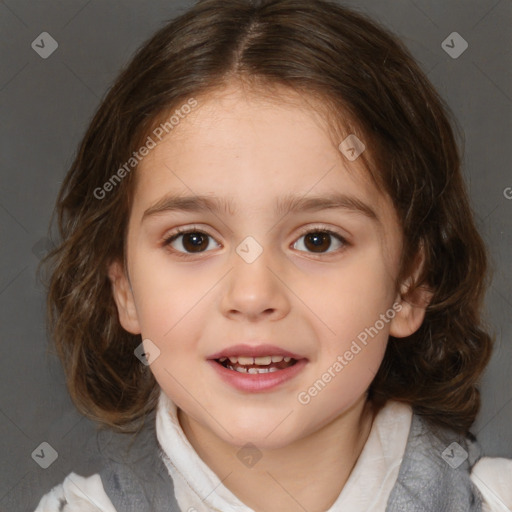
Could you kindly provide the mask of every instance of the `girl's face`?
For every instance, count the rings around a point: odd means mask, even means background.
[[[230,86],[226,91],[200,99],[197,107],[140,162],[127,239],[127,280],[118,263],[109,269],[122,327],[141,336],[153,362],[149,367],[163,390],[189,418],[235,447],[250,442],[263,449],[284,446],[319,430],[362,399],[381,363],[390,333],[399,337],[411,334],[420,326],[424,311],[401,302],[396,285],[402,244],[401,231],[391,203],[371,182],[357,160],[351,161],[333,144],[317,114],[300,98],[285,91],[291,101],[272,102]]]

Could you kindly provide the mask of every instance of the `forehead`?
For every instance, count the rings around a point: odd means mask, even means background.
[[[361,160],[349,162],[338,148],[339,142],[323,114],[325,108],[314,98],[304,96],[285,88],[260,92],[233,85],[197,98],[198,107],[180,118],[179,122],[140,163],[137,169],[136,191],[133,208],[138,211],[157,200],[165,193],[171,191],[189,195],[206,195],[230,197],[233,202],[239,201],[247,205],[254,199],[261,202],[262,196],[277,202],[284,193],[308,194],[321,195],[336,189],[366,198],[379,208],[389,208],[389,201],[375,186]]]

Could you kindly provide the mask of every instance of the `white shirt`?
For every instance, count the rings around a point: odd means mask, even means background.
[[[391,491],[396,481],[406,445],[412,418],[411,407],[390,400],[375,418],[367,441],[344,487],[335,502],[326,512],[359,511],[384,512]],[[158,440],[164,453],[163,460],[173,481],[176,498],[181,511],[208,512],[216,511],[227,512],[254,512],[223,485],[215,473],[203,462],[187,439],[178,421],[176,405],[161,391],[156,417],[156,431]],[[35,512],[124,512],[116,510],[105,492],[99,474],[83,477],[71,472],[63,482],[42,498]],[[483,512],[512,512],[512,459],[483,457],[473,468],[471,479],[484,498]],[[60,509],[59,504],[65,501],[67,505]]]

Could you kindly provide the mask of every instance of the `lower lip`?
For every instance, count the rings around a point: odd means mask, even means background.
[[[242,391],[255,392],[265,391],[273,389],[290,380],[300,373],[307,363],[307,359],[300,359],[293,366],[274,372],[261,373],[257,374],[242,373],[234,370],[230,370],[213,360],[207,360],[218,373],[223,380],[235,388]]]

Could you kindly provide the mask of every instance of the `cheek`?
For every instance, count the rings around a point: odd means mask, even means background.
[[[336,334],[329,333],[321,338],[322,347],[319,353],[319,359],[315,361],[312,369],[296,397],[298,403],[312,423],[309,427],[313,429],[332,420],[351,407],[365,394],[378,371],[385,353],[389,331],[389,323],[379,320],[381,302],[367,303],[366,308],[353,305],[353,301],[348,301],[337,316],[333,313],[331,321]]]
[[[200,341],[205,329],[206,317],[212,309],[209,292],[213,284],[203,277],[199,280],[198,273],[180,271],[156,264],[140,266],[141,271],[136,274],[133,285],[143,339],[149,339],[157,348],[158,356],[151,364],[149,368],[160,386],[173,401],[182,407],[190,402],[190,395],[204,397],[208,389],[202,382],[203,377],[198,370],[202,356],[200,348]]]
[[[335,349],[344,347],[359,335],[379,322],[377,331],[382,331],[386,340],[390,318],[386,317],[383,326],[381,321],[382,315],[393,315],[392,305],[396,294],[393,276],[376,250],[348,258],[341,263],[335,272],[330,272],[323,275],[317,275],[315,279],[305,276],[301,287],[298,280],[294,289],[299,297],[305,297],[304,301],[310,310],[318,319],[316,323],[320,329],[317,333],[320,339],[327,338]]]
[[[202,402],[210,400],[208,387],[204,374],[201,370],[204,363],[204,355],[201,346],[201,340],[204,333],[206,320],[205,316],[211,308],[211,304],[204,298],[205,290],[196,287],[185,294],[178,294],[159,283],[154,294],[150,293],[141,308],[141,315],[144,319],[142,332],[144,337],[151,339],[158,349],[159,355],[149,367],[159,385],[164,391],[179,407],[193,411],[195,415],[201,415],[201,410],[194,410],[196,403],[191,397]]]
[[[306,387],[299,392],[296,397],[299,407],[303,407],[311,421],[325,424],[338,416],[356,403],[362,397],[369,387],[375,376],[381,363],[384,354],[386,343],[376,339],[375,343],[366,347],[361,346],[361,351],[348,360],[344,351],[331,359],[327,365],[323,366],[322,373],[314,376]]]
[[[388,340],[389,324],[380,321],[375,327],[375,321],[368,327],[362,328],[358,325],[348,326],[345,333],[328,343],[324,348],[319,367],[320,374],[313,376],[313,380],[319,379],[324,383],[328,382],[331,389],[331,394],[336,397],[344,396],[348,398],[360,396],[367,389],[377,372],[384,356]]]
[[[176,333],[183,324],[187,324],[192,329],[200,323],[192,321],[197,314],[198,306],[207,298],[210,291],[218,279],[213,275],[208,278],[201,271],[193,272],[188,268],[179,264],[170,265],[166,259],[164,250],[153,253],[149,253],[145,259],[142,253],[133,264],[134,276],[132,280],[136,305],[143,336],[158,339],[167,344],[174,343]]]

